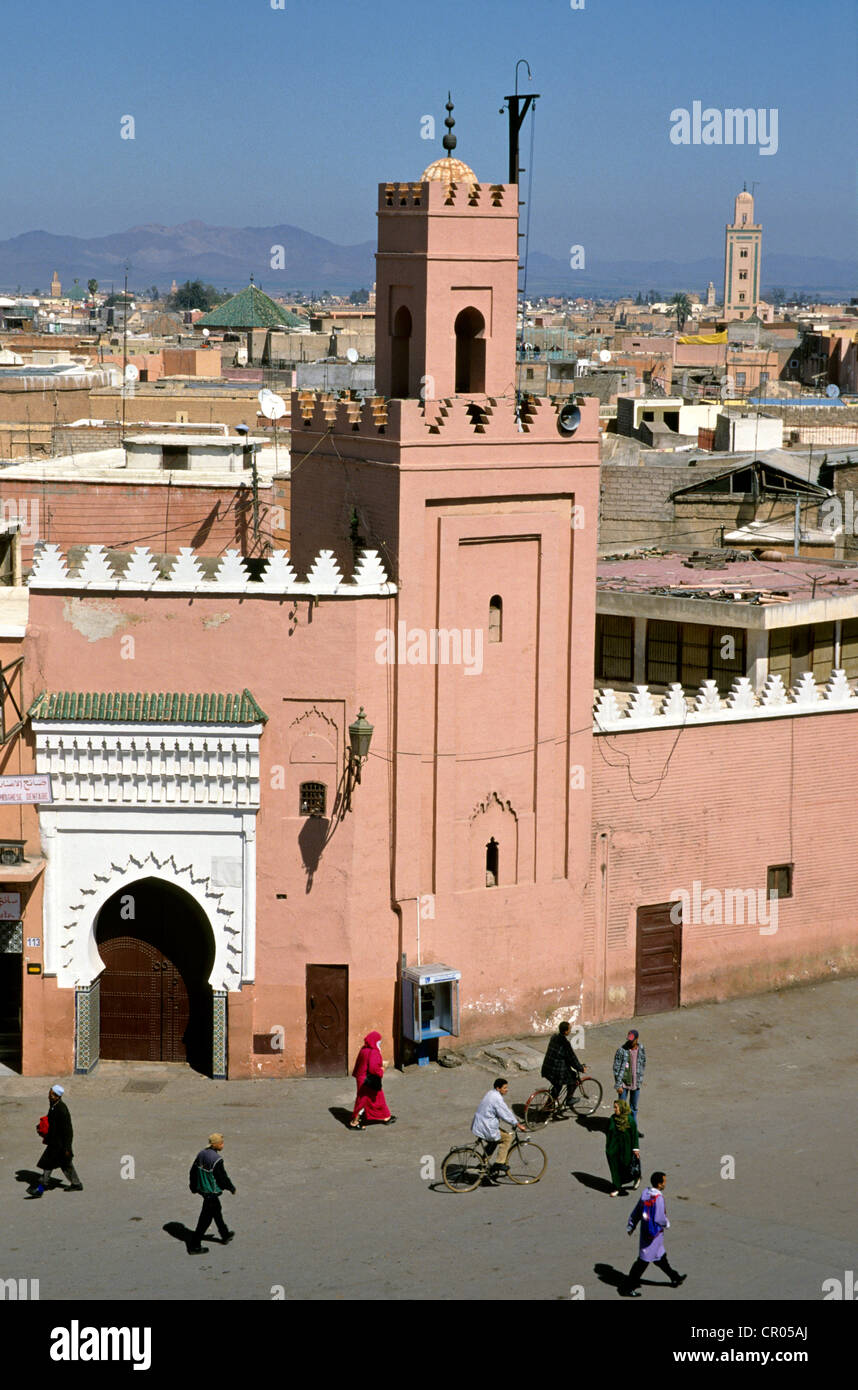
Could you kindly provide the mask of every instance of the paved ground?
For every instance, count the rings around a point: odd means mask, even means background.
[[[617,1299],[611,1271],[626,1270],[636,1252],[624,1229],[632,1199],[609,1199],[603,1137],[580,1121],[552,1125],[539,1140],[550,1154],[546,1176],[533,1188],[504,1185],[455,1196],[440,1184],[440,1160],[451,1145],[466,1139],[474,1106],[493,1079],[495,1065],[473,1061],[453,1071],[433,1066],[388,1074],[384,1088],[399,1122],[392,1128],[349,1133],[341,1122],[354,1097],[351,1080],[212,1082],[169,1065],[102,1063],[91,1078],[65,1078],[76,1131],[76,1163],[86,1190],[27,1201],[14,1173],[33,1164],[40,1150],[34,1124],[46,1108],[46,1082],[0,1077],[0,1172],[4,1237],[0,1278],[38,1278],[41,1299],[268,1299],[279,1284],[288,1298],[564,1299],[579,1284],[588,1300]],[[643,1297],[650,1302],[707,1299],[821,1300],[823,1280],[857,1269],[854,1236],[855,1069],[858,980],[843,980],[717,1005],[702,1006],[638,1021],[649,1062],[640,1115],[645,1175],[656,1166],[668,1172],[669,1256],[690,1277],[681,1291],[645,1284]],[[163,1228],[194,1223],[200,1202],[187,1191],[186,1173],[194,1154],[214,1128],[226,1134],[224,1158],[239,1194],[222,1200],[238,1236],[228,1248],[211,1241],[206,1257],[189,1258],[181,1239]],[[605,1086],[608,1114],[611,1059],[627,1023],[590,1029],[583,1057]],[[510,1099],[522,1102],[539,1079],[537,1073],[510,1073]],[[735,1178],[721,1178],[727,1155],[735,1159]],[[135,1163],[134,1179],[121,1177],[129,1156]]]

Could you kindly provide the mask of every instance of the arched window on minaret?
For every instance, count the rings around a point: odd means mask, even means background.
[[[499,846],[497,841],[492,837],[486,847],[486,886],[498,886],[499,862]]]
[[[502,641],[502,613],[503,607],[502,598],[498,595],[494,595],[490,600],[489,608],[488,639],[490,643]]]
[[[391,394],[393,398],[407,398],[409,394],[410,362],[410,343],[412,331],[412,317],[408,308],[402,305],[394,316],[391,355]]]
[[[485,389],[486,356],[485,321],[481,313],[472,306],[460,312],[455,321],[456,349],[455,374],[455,393],[483,393]]]

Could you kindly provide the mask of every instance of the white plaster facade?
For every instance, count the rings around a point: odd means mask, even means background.
[[[51,775],[53,802],[40,808],[42,842],[46,860],[44,923],[45,972],[56,976],[61,988],[88,988],[103,969],[93,933],[100,908],[117,892],[146,877],[161,879],[183,890],[198,903],[211,927],[216,953],[209,981],[214,990],[233,991],[255,978],[256,815],[259,808],[259,741],[263,725],[165,724],[122,725],[110,722],[34,720],[37,770]]]

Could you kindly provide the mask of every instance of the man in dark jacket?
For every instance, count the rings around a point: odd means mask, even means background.
[[[203,1204],[195,1232],[188,1246],[189,1254],[200,1254],[204,1252],[201,1242],[213,1220],[223,1243],[228,1244],[234,1237],[235,1233],[227,1228],[222,1215],[220,1197],[223,1189],[235,1194],[236,1190],[226,1171],[221,1154],[224,1144],[223,1136],[217,1132],[209,1136],[208,1146],[198,1154],[190,1170],[189,1179],[190,1191],[203,1197]]]
[[[29,1196],[39,1199],[51,1182],[52,1169],[61,1169],[69,1184],[65,1191],[82,1191],[83,1187],[73,1165],[73,1127],[69,1111],[62,1097],[64,1093],[64,1087],[56,1082],[49,1092],[48,1126],[45,1149],[36,1165],[43,1170],[43,1178],[36,1186],[29,1189]]]
[[[567,1086],[567,1103],[571,1097],[571,1093],[579,1077],[586,1069],[577,1057],[568,1039],[570,1028],[569,1022],[563,1021],[559,1026],[558,1032],[550,1039],[541,1070],[541,1076],[550,1082],[552,1095],[556,1100],[563,1086]]]

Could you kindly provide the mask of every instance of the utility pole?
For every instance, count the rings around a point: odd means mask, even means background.
[[[121,395],[122,402],[121,421],[121,437],[123,449],[125,445],[126,411],[126,376],[127,354],[127,322],[128,314],[127,291],[129,263],[125,263],[123,314],[123,357]]]

